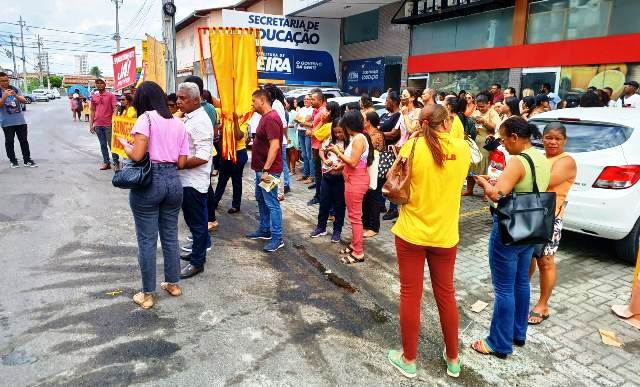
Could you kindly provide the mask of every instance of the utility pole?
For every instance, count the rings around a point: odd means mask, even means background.
[[[47,81],[47,88],[50,89],[51,89],[50,77],[49,60],[48,52],[45,52],[46,62]]]
[[[37,61],[38,67],[39,77],[39,81],[41,88],[43,85],[43,76],[42,69],[43,71],[42,58],[41,49],[42,43],[41,39],[39,35],[37,35],[38,55],[38,63]]]
[[[25,25],[26,27],[26,22],[23,21],[21,15],[19,20],[20,30],[22,52],[22,56],[23,74],[23,89],[26,93],[28,87],[27,83],[26,66],[26,62],[24,48],[24,44],[23,29]]]
[[[17,71],[15,55],[14,46],[14,40],[13,42],[14,36],[10,34],[11,49],[13,64],[13,74],[16,78],[17,76]]]
[[[175,16],[176,8],[172,0],[163,0],[162,14],[163,20],[163,38],[166,49],[166,93],[172,93],[176,91],[177,68],[176,67],[176,45]]]
[[[113,37],[113,38],[116,42],[116,52],[120,52],[120,41],[121,37],[119,33],[119,8],[120,6],[123,2],[123,0],[110,0],[115,4],[116,14],[116,31]]]

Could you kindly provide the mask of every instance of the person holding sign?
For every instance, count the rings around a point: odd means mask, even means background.
[[[178,249],[178,217],[183,197],[182,185],[177,170],[185,167],[189,153],[189,141],[185,126],[169,112],[164,92],[156,83],[147,81],[142,83],[134,95],[133,105],[140,114],[131,132],[133,139],[132,144],[122,137],[117,137],[129,158],[134,161],[141,161],[148,152],[152,167],[152,182],[144,188],[130,190],[129,201],[135,223],[138,246],[138,257],[142,278],[143,289],[133,297],[133,301],[144,309],[152,308],[155,302],[153,293],[156,288],[156,254],[158,234],[159,234],[164,258],[164,268],[165,282],[161,282],[161,288],[175,298],[183,293],[177,284],[180,278],[180,269]]]

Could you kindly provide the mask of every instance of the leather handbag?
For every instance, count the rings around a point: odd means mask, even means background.
[[[136,162],[129,159],[125,161],[121,170],[116,172],[115,173],[112,179],[113,186],[124,189],[137,189],[146,187],[152,182],[152,167],[149,153],[147,152],[142,160]],[[151,122],[148,114],[146,114],[149,124],[149,138],[151,135]]]
[[[398,157],[390,169],[385,183],[382,188],[382,194],[390,201],[395,204],[402,205],[408,203],[410,195],[410,181],[412,166],[412,162],[414,155],[415,147],[420,138],[419,136],[414,141],[408,158]]]
[[[500,236],[503,244],[509,246],[545,244],[551,241],[555,217],[556,197],[555,192],[540,192],[536,180],[535,166],[530,156],[524,153],[520,154],[530,165],[533,180],[533,193],[519,193],[513,192],[499,200],[496,211]]]
[[[143,159],[137,162],[130,160],[126,160],[121,170],[116,172],[115,173],[112,179],[113,186],[124,189],[137,189],[146,187],[152,182],[152,168],[149,153],[146,153]]]

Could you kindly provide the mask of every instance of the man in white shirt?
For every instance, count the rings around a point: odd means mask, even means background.
[[[189,228],[193,238],[191,249],[191,254],[185,258],[190,263],[181,269],[181,279],[190,278],[204,271],[207,249],[212,245],[208,229],[207,192],[210,185],[210,175],[212,159],[213,137],[213,125],[208,115],[201,105],[200,92],[197,84],[190,82],[180,83],[177,92],[177,103],[180,109],[184,114],[184,122],[189,138],[189,156],[185,168],[180,171],[180,177],[183,187],[183,198],[182,207],[184,219]]]
[[[639,87],[639,83],[635,81],[629,81],[624,83],[624,87],[623,94],[616,102],[615,107],[629,108],[640,108],[640,95],[636,94]]]
[[[310,121],[313,113],[313,109],[311,106],[311,95],[304,95],[304,106],[299,109],[296,118],[296,124],[298,136],[298,141],[303,159],[303,175],[295,180],[300,181],[304,181],[314,177],[311,149],[311,137],[306,136],[306,130],[307,128],[300,124],[309,121]]]

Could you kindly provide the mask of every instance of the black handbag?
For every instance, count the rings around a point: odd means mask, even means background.
[[[112,179],[113,186],[124,189],[134,189],[143,188],[149,185],[152,180],[152,168],[149,153],[146,153],[143,159],[137,162],[130,160],[126,160],[121,170],[116,172],[115,173]]]
[[[539,192],[536,179],[535,167],[529,155],[523,153],[519,154],[530,164],[533,180],[533,193],[518,193],[514,192],[500,199],[496,211],[500,235],[503,245],[510,246],[537,244],[545,244],[551,241],[555,217],[556,197],[555,192]]]
[[[137,189],[146,187],[152,182],[152,167],[149,153],[147,152],[142,160],[136,162],[129,159],[125,161],[121,170],[116,172],[115,173],[112,179],[113,186],[124,189]],[[149,124],[149,138],[151,134],[151,123],[148,114],[146,114]]]

